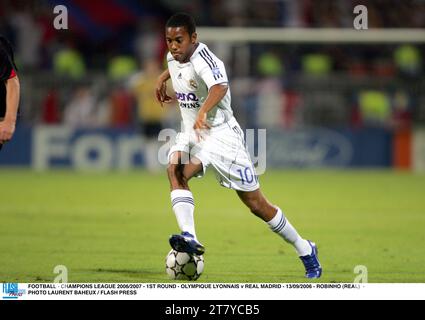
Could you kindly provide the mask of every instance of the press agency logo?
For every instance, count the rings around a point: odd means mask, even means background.
[[[25,294],[25,289],[19,289],[19,284],[17,283],[3,283],[2,286],[2,298],[5,299],[17,299]]]

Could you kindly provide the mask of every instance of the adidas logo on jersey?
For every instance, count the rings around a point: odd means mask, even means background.
[[[182,74],[180,72],[177,78],[178,79],[182,79]]]

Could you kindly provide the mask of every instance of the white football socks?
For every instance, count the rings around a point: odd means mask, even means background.
[[[308,242],[308,241],[302,238],[301,237],[296,230],[290,223],[283,214],[280,208],[277,208],[277,212],[274,218],[268,222],[267,222],[272,231],[276,233],[282,237],[286,241],[294,246],[299,256],[311,255],[312,251],[311,247]]]
[[[194,218],[194,202],[192,193],[189,190],[180,189],[171,191],[171,200],[174,212],[176,216],[178,224],[181,230],[181,231],[190,233],[197,239],[195,231]]]

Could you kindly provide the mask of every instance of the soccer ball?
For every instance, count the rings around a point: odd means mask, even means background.
[[[172,249],[166,256],[166,271],[170,279],[175,280],[187,280],[194,281],[198,279],[202,273],[204,268],[204,259],[202,255],[199,256],[177,251]]]

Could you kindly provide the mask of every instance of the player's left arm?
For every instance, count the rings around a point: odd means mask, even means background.
[[[199,111],[194,125],[194,129],[209,129],[210,125],[207,122],[207,113],[217,105],[225,96],[227,92],[228,88],[227,82],[226,83],[218,84],[212,86],[209,91],[207,97],[204,102]]]
[[[18,76],[14,76],[6,81],[6,88],[7,92],[6,101],[6,111],[4,119],[0,123],[0,144],[9,141],[12,137],[15,131],[18,109],[20,97],[20,84]]]

